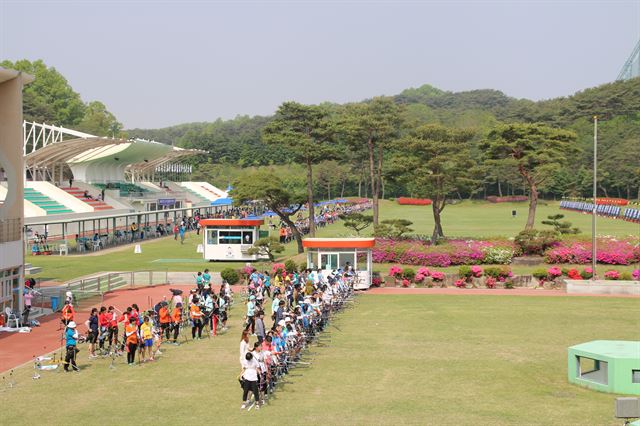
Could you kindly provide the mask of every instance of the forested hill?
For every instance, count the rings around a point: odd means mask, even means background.
[[[428,85],[405,90],[392,98],[402,107],[402,132],[406,133],[423,124],[440,124],[450,127],[472,130],[476,136],[472,139],[474,160],[480,165],[482,160],[478,142],[500,122],[537,122],[573,131],[578,135],[576,145],[580,153],[542,188],[546,195],[587,195],[590,191],[592,157],[593,115],[600,118],[599,137],[600,162],[599,184],[604,195],[634,197],[640,197],[640,78],[588,88],[571,96],[535,102],[530,100],[512,98],[497,90],[476,90],[460,92],[444,91]],[[283,149],[265,145],[262,140],[262,131],[272,118],[263,116],[239,116],[231,120],[218,120],[211,122],[187,123],[160,129],[139,129],[123,130],[116,117],[99,101],[85,102],[58,71],[40,61],[21,60],[16,62],[2,61],[0,66],[21,70],[35,75],[36,80],[24,89],[24,114],[26,120],[60,125],[102,136],[140,137],[178,146],[206,150],[211,154],[190,159],[197,165],[194,178],[217,179],[241,167],[281,165],[289,175],[296,169],[290,164],[291,156]],[[347,155],[331,166],[335,173],[324,177],[330,181],[336,174],[354,178],[356,182],[341,182],[348,191],[360,186],[367,167],[358,156]],[[501,182],[510,193],[522,189],[521,177],[488,169],[482,190],[485,195],[502,191]],[[336,117],[343,111],[343,105],[324,104]],[[389,186],[387,194],[404,194],[407,188]],[[339,137],[334,141],[343,153],[347,151]],[[337,167],[343,167],[349,173],[337,173]]]
[[[599,116],[605,128],[607,120],[618,120],[624,117],[633,119],[640,110],[640,77],[632,80],[611,83],[584,90],[571,96],[535,102],[530,100],[512,98],[499,91],[490,89],[459,92],[443,91],[429,85],[407,89],[395,96],[397,102],[406,105],[405,118],[414,123],[437,122],[448,125],[482,129],[498,121],[509,122],[541,122],[555,126],[572,128],[585,120],[589,121],[595,115]],[[217,144],[226,144],[230,152],[222,156],[233,162],[239,161],[238,154],[244,151],[242,145],[259,143],[259,131],[270,118],[259,116],[251,117],[244,115],[231,120],[218,120],[208,123],[189,123],[158,129],[128,129],[128,135],[184,146],[198,146],[217,153],[223,153]],[[265,164],[270,162],[265,158]]]

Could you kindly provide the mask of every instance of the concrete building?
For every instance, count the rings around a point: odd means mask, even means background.
[[[22,102],[22,94],[23,86],[33,81],[33,77],[17,71],[0,68],[0,170],[6,181],[6,196],[0,206],[0,308],[3,314],[7,306],[15,311],[21,312],[23,308],[24,273],[23,269],[24,259],[23,227],[24,219],[23,203],[24,185],[23,137],[22,125],[23,121]]]

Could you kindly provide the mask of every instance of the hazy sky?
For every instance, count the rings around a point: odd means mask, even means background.
[[[454,91],[485,88],[499,89],[511,96],[539,99],[568,95],[585,88],[614,80],[640,36],[640,0],[614,1],[540,1],[536,2],[416,1],[180,1],[164,2],[142,1],[0,1],[0,59],[41,59],[61,72],[85,101],[101,100],[127,127],[162,127],[178,123],[230,118],[240,114],[271,114],[284,99],[306,103],[355,101],[381,94],[391,95],[427,83],[442,89]]]

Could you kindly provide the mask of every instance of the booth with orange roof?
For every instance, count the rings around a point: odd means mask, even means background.
[[[332,270],[345,269],[348,264],[359,278],[354,284],[354,288],[360,290],[367,289],[371,286],[373,269],[372,266],[372,250],[375,245],[375,238],[304,238],[303,245],[307,250],[307,267],[314,269],[322,269],[326,277]]]
[[[248,253],[248,249],[252,247],[255,241],[268,236],[268,231],[261,231],[260,227],[265,222],[261,219],[202,219],[200,222],[203,231],[203,256],[205,260],[242,261],[255,261],[263,258],[258,255]]]

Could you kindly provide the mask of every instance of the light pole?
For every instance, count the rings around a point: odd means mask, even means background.
[[[592,222],[592,280],[597,280],[597,275],[596,269],[597,261],[596,234],[597,201],[597,135],[598,117],[594,115],[594,143],[593,150],[594,154],[593,165],[593,199]]]

